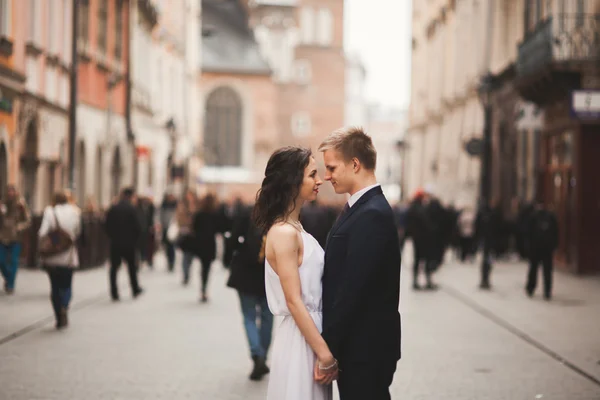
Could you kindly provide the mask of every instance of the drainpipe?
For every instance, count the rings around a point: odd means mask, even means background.
[[[133,42],[132,39],[132,17],[134,8],[136,5],[134,0],[130,0],[127,22],[127,51],[126,74],[126,93],[125,116],[127,141],[133,150],[133,157],[132,186],[137,189],[138,169],[138,165],[135,147],[135,136],[133,132],[131,118],[132,91],[131,72],[131,46]]]

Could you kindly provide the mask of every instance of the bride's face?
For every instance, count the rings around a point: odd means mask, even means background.
[[[323,182],[319,176],[317,171],[317,167],[315,159],[311,156],[309,163],[304,171],[304,177],[303,182],[300,188],[299,194],[299,198],[307,202],[316,200],[319,191],[319,187]]]

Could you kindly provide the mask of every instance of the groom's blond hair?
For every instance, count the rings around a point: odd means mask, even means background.
[[[353,158],[357,158],[363,167],[370,171],[374,171],[376,167],[377,153],[372,142],[371,137],[364,132],[363,128],[359,127],[339,128],[330,134],[319,146],[318,151],[323,152],[329,150],[334,150],[340,152],[343,158],[346,162],[350,162]]]

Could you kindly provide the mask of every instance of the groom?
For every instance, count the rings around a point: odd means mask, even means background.
[[[323,336],[339,364],[338,386],[341,400],[386,400],[391,398],[389,390],[400,354],[400,342],[401,334],[399,308],[400,267],[401,263],[398,235],[393,212],[375,178],[376,153],[370,137],[359,128],[345,128],[334,132],[326,138],[318,150],[323,152],[326,171],[324,179],[331,182],[336,193],[351,195],[340,216],[330,232],[325,251],[325,263],[323,279]],[[319,378],[318,366],[315,371],[315,378]]]

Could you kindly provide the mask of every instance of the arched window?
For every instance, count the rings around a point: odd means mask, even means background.
[[[242,162],[241,158],[242,148],[242,106],[241,99],[235,91],[226,87],[221,87],[214,90],[208,97],[206,103],[206,110],[204,136],[204,153],[206,165],[215,166],[241,166]]]
[[[325,8],[321,8],[318,13],[317,20],[317,43],[323,46],[328,46],[332,44],[333,38],[333,19],[332,14],[330,10]]]

